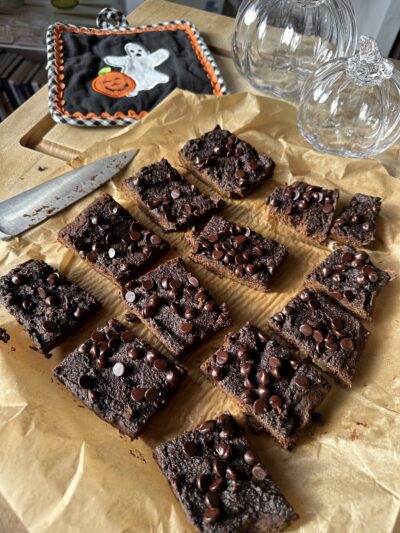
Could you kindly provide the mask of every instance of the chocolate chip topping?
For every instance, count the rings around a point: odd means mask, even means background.
[[[223,201],[215,197],[209,197],[201,193],[196,186],[191,184],[172,167],[167,160],[163,159],[161,161],[142,168],[135,177],[125,180],[124,187],[128,194],[133,195],[152,218],[166,231],[184,229],[210,216],[224,207]]]
[[[292,447],[301,429],[309,422],[312,413],[326,395],[330,387],[319,371],[314,367],[299,359],[294,359],[290,352],[275,341],[270,339],[260,330],[248,323],[237,332],[227,336],[222,347],[201,366],[203,372],[214,380],[230,395],[239,401],[247,413],[253,416],[286,447]],[[255,464],[255,459],[250,453],[245,460],[251,464]]]
[[[304,235],[319,242],[324,242],[327,238],[333,221],[333,217],[339,195],[339,190],[324,189],[320,187],[303,182],[295,182],[288,186],[275,189],[271,195],[267,198],[266,202],[270,209],[271,213]]]
[[[389,283],[393,277],[390,273],[382,270],[373,264],[368,254],[364,252],[359,252],[352,246],[339,247],[332,253],[312,272],[307,277],[306,283],[309,287],[322,290],[337,300],[344,306],[362,318],[369,318],[373,311],[376,296],[380,289]],[[337,330],[341,328],[334,326]]]
[[[286,257],[288,252],[286,247],[271,239],[266,238],[248,228],[235,225],[216,214],[199,234],[193,237],[191,259],[219,273],[228,275],[241,282],[262,290],[269,290],[271,279],[277,271]]]
[[[83,319],[93,315],[97,310],[99,305],[93,297],[77,285],[63,277],[49,265],[39,260],[30,260],[18,266],[6,275],[0,278],[0,301],[22,325],[30,335],[36,347],[46,354],[71,332],[79,328]]]
[[[103,194],[86,209],[72,222],[59,232],[59,239],[85,259],[94,264],[96,268],[118,283],[122,284],[142,273],[150,263],[167,251],[169,244],[158,235],[146,228],[137,221],[108,194]]]
[[[351,382],[363,346],[368,333],[359,320],[322,293],[316,292],[310,289],[306,289],[289,302],[287,307],[291,308],[292,312],[288,315],[282,312],[276,314],[269,321],[270,326],[287,340],[317,363],[321,363],[327,370],[331,372],[347,386],[351,386]]]
[[[349,204],[345,206],[340,215],[334,223],[331,234],[333,238],[346,244],[358,246],[369,246],[375,239],[375,234],[377,221],[381,208],[381,198],[360,194],[356,194],[351,200]]]
[[[132,311],[148,323],[157,333],[171,352],[178,356],[207,335],[232,323],[224,304],[218,305],[207,291],[185,266],[182,259],[174,259],[161,265],[136,281],[132,281],[127,284],[123,293],[126,302]]]
[[[169,481],[180,479],[178,483],[172,483],[175,492],[195,526],[201,531],[214,531],[215,527],[229,531],[251,531],[255,521],[271,516],[274,520],[274,524],[281,529],[296,517],[293,511],[283,497],[254,452],[250,449],[247,441],[231,416],[225,414],[215,420],[203,423],[195,430],[162,444],[155,449],[154,456]],[[189,454],[185,449],[190,445]]]
[[[232,197],[244,197],[265,180],[272,176],[275,165],[271,159],[264,155],[259,155],[253,147],[230,132],[217,126],[214,130],[206,133],[197,139],[189,140],[182,149],[180,153],[182,162],[190,169],[195,171],[209,184],[214,187],[222,194]]]
[[[116,320],[110,320],[103,328],[93,331],[91,338],[68,356],[54,371],[55,377],[64,384],[84,403],[88,405],[88,397],[81,389],[89,389],[95,394],[90,400],[90,405],[100,417],[118,427],[121,432],[134,437],[138,435],[156,412],[160,410],[176,391],[185,374],[184,370],[157,352]],[[173,379],[168,378],[166,369],[173,374]],[[79,379],[79,388],[77,384],[77,376],[87,376]]]

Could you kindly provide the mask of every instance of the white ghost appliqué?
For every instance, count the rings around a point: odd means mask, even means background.
[[[154,69],[167,60],[170,54],[168,50],[162,48],[152,53],[142,46],[134,43],[127,43],[124,48],[127,56],[107,56],[103,59],[107,65],[114,67],[120,67],[123,73],[130,77],[136,82],[136,88],[125,96],[130,97],[135,97],[140,91],[149,90],[160,84],[168,83],[170,79],[168,75]]]

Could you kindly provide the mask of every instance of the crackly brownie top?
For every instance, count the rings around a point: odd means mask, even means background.
[[[132,218],[130,214],[108,194],[104,194],[91,204],[73,221],[59,232],[59,237],[78,252],[80,256],[107,272],[110,277],[120,282],[126,281],[140,274],[151,259],[158,256],[168,248],[168,244],[158,235],[143,226],[139,222]]]
[[[307,363],[292,356],[289,351],[274,340],[269,339],[262,331],[253,325],[247,324],[236,333],[229,335],[220,349],[203,365],[203,369],[229,393],[235,396],[242,402],[252,408],[252,412],[264,423],[285,438],[289,437],[309,422],[313,411],[328,391],[330,387],[319,370]]]
[[[345,207],[337,220],[336,220],[332,229],[332,235],[347,240],[349,244],[354,244],[362,246],[368,246],[375,238],[375,234],[377,219],[381,209],[381,198],[360,194],[356,194],[352,199],[349,205]]]
[[[368,315],[372,312],[375,298],[379,289],[388,284],[392,277],[388,272],[382,270],[374,265],[366,252],[362,251],[357,251],[353,246],[345,246],[337,249],[332,253],[312,272],[307,277],[307,282],[311,283],[316,282],[324,286],[331,296],[340,301],[347,303]]]
[[[288,222],[295,228],[309,237],[321,241],[326,240],[331,226],[336,205],[339,194],[338,190],[323,189],[323,188],[303,182],[295,182],[285,187],[278,187],[273,192],[266,200],[267,204],[277,217],[281,217]]]
[[[226,413],[213,420],[207,420],[194,430],[162,444],[155,449],[154,455],[169,482],[178,494],[181,503],[190,519],[200,532],[267,531],[280,531],[298,517],[269,475],[230,414]]]
[[[60,275],[55,269],[41,260],[30,260],[13,269],[6,275],[0,278],[0,301],[21,324],[32,338],[36,346],[45,353],[54,346],[58,344],[65,335],[79,325],[99,307],[96,300],[87,292]]]
[[[199,138],[190,140],[185,144],[181,151],[182,156],[192,164],[200,171],[204,171],[227,193],[242,196],[246,193],[247,189],[252,189],[263,181],[271,176],[275,165],[271,159],[265,155],[259,155],[255,149],[248,143],[242,140],[232,133],[217,126],[214,130],[206,133]]]
[[[220,216],[215,215],[204,228],[195,238],[192,253],[197,254],[211,260],[232,271],[239,278],[264,284],[268,286],[270,280],[287,255],[287,248],[274,240],[266,238],[247,227],[242,227],[228,221]]]
[[[54,375],[70,389],[87,406],[99,412],[102,418],[112,423],[119,419],[132,435],[136,432],[165,404],[185,375],[184,370],[136,336],[116,320],[110,320],[104,327],[94,330],[90,338],[64,359],[54,371]]]
[[[129,282],[123,290],[123,296],[129,307],[153,328],[158,331],[170,349],[178,355],[204,337],[207,333],[216,331],[232,323],[224,303],[219,306],[205,288],[201,286],[200,281],[186,268],[182,259],[178,258],[162,264],[157,268],[142,276],[138,280]]]
[[[361,348],[368,333],[359,320],[349,312],[342,308],[324,294],[306,288],[290,301],[281,312],[274,315],[270,321],[272,327],[281,333],[284,338],[291,340],[314,359],[323,363],[332,371],[336,371],[349,382],[354,372]]]
[[[142,168],[134,177],[126,180],[125,186],[132,189],[148,207],[164,229],[174,229],[183,228],[208,214],[222,208],[224,203],[221,199],[209,197],[201,193],[196,186],[189,183],[176,169],[172,167],[166,159],[162,159],[161,161]]]

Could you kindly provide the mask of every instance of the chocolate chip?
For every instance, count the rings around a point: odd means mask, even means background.
[[[40,298],[45,299],[47,297],[47,293],[45,289],[43,287],[39,287],[38,289],[37,287],[37,293]]]
[[[347,352],[352,352],[354,349],[354,344],[352,340],[352,339],[346,337],[346,338],[341,339],[340,344],[343,349]]]
[[[216,362],[221,365],[225,365],[229,360],[229,354],[227,351],[223,350],[220,351],[216,353]]]
[[[215,492],[210,491],[209,493],[208,491],[205,497],[205,501],[206,505],[210,508],[218,508],[220,505],[220,499],[217,493]]]
[[[225,473],[225,468],[226,470],[225,464],[219,459],[214,459],[213,462],[213,472],[219,477],[223,477]]]
[[[164,372],[168,367],[168,363],[166,359],[162,358],[158,358],[154,361],[153,365],[156,370],[160,372]]]
[[[222,477],[218,477],[210,484],[208,489],[212,492],[217,492],[223,489],[224,480]]]
[[[145,393],[145,398],[147,401],[152,402],[156,401],[159,395],[158,390],[154,387],[150,387],[152,388],[148,388]]]
[[[268,408],[267,404],[264,399],[259,399],[254,402],[253,407],[256,414],[258,415],[262,414],[266,412]]]
[[[145,396],[146,390],[146,389],[141,387],[137,387],[133,389],[132,388],[131,395],[132,399],[139,402],[143,400]]]
[[[57,326],[54,322],[49,320],[46,320],[42,322],[43,327],[47,332],[51,333],[55,333],[57,330]]]
[[[215,426],[215,421],[213,420],[209,420],[204,422],[198,427],[198,431],[203,434],[206,433],[207,433],[213,430]]]
[[[274,409],[279,409],[281,406],[282,405],[282,401],[280,397],[276,395],[272,395],[269,399],[269,402]]]
[[[334,328],[339,331],[343,329],[345,324],[344,323],[343,319],[340,318],[340,317],[336,317],[331,319],[331,323]]]
[[[154,283],[152,279],[151,278],[147,278],[142,281],[142,286],[145,291],[149,291],[154,288]]]
[[[256,464],[252,469],[252,474],[255,479],[260,480],[260,481],[265,479],[267,477],[267,473],[264,468],[261,464]]]
[[[179,377],[178,372],[177,372],[174,370],[168,370],[166,374],[166,380],[169,385],[173,387],[179,382]]]
[[[248,448],[244,454],[244,458],[245,462],[251,466],[255,464],[258,460],[256,453],[252,450]]]
[[[302,324],[299,329],[300,329],[300,331],[304,336],[309,337],[313,335],[313,329],[307,324]]]
[[[121,340],[126,343],[132,342],[133,341],[135,337],[134,333],[130,330],[126,330],[121,333]]]
[[[60,279],[60,275],[57,273],[53,273],[48,276],[47,281],[50,284],[48,285],[54,286],[58,285]]]
[[[18,286],[22,285],[24,281],[22,276],[17,274],[11,277],[11,281],[14,285]]]
[[[188,456],[191,457],[196,455],[198,450],[196,443],[192,441],[188,441],[184,443],[183,448],[184,453]]]
[[[282,363],[281,363],[280,359],[274,356],[270,356],[268,360],[269,363],[271,367],[277,367],[281,366]]]
[[[225,372],[223,368],[221,367],[213,367],[211,370],[211,376],[214,380],[219,381],[220,381],[224,378]]]
[[[87,313],[85,309],[79,307],[73,312],[73,316],[79,319],[80,319],[86,316]]]
[[[83,375],[79,377],[79,384],[82,389],[89,389],[94,385],[93,378],[92,378],[86,374]]]
[[[313,339],[318,343],[322,342],[324,340],[324,336],[320,330],[314,330],[313,333]]]
[[[142,358],[142,354],[141,350],[137,347],[134,347],[130,348],[127,354],[130,358],[135,360],[140,359]]]
[[[231,457],[232,453],[232,448],[229,444],[222,442],[216,446],[216,452],[220,458],[224,460],[228,460]]]
[[[207,301],[204,306],[204,310],[211,312],[216,310],[216,303],[213,301]]]
[[[245,177],[245,171],[242,169],[237,169],[235,173],[235,177],[238,179],[241,179]]]
[[[211,483],[210,476],[206,474],[201,474],[197,476],[196,481],[196,485],[199,491],[203,493],[207,492]]]
[[[150,240],[151,244],[157,246],[162,244],[162,239],[159,235],[155,234],[153,234],[152,236],[151,234]]]
[[[220,509],[216,508],[209,508],[204,512],[203,519],[207,524],[213,524],[217,522],[219,520],[221,513]]]
[[[372,272],[368,275],[369,280],[374,283],[378,281],[379,278],[377,274],[378,273]]]
[[[258,381],[258,382],[261,386],[265,386],[269,384],[270,382],[270,380],[268,374],[265,370],[261,369],[257,372],[257,373],[256,377]]]
[[[310,383],[309,380],[306,376],[302,375],[297,375],[294,379],[295,384],[301,388],[308,388]]]
[[[135,242],[137,242],[141,240],[142,238],[142,234],[138,231],[131,231],[130,235],[130,239]]]

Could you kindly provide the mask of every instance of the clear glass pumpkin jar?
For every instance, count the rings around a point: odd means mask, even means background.
[[[395,69],[393,63],[381,56],[376,41],[363,35],[360,39],[359,53],[348,59],[333,60],[318,68],[304,85],[299,106],[298,121],[299,128],[304,138],[318,150],[322,152],[358,158],[370,157],[379,154],[395,143],[400,137],[400,71]]]
[[[291,100],[299,98],[302,84],[307,77],[321,64],[338,57],[346,57],[353,54],[356,48],[357,34],[354,11],[350,0],[244,0],[239,9],[236,19],[232,43],[232,51],[235,64],[240,73],[256,88],[264,93],[270,93],[277,97]]]

